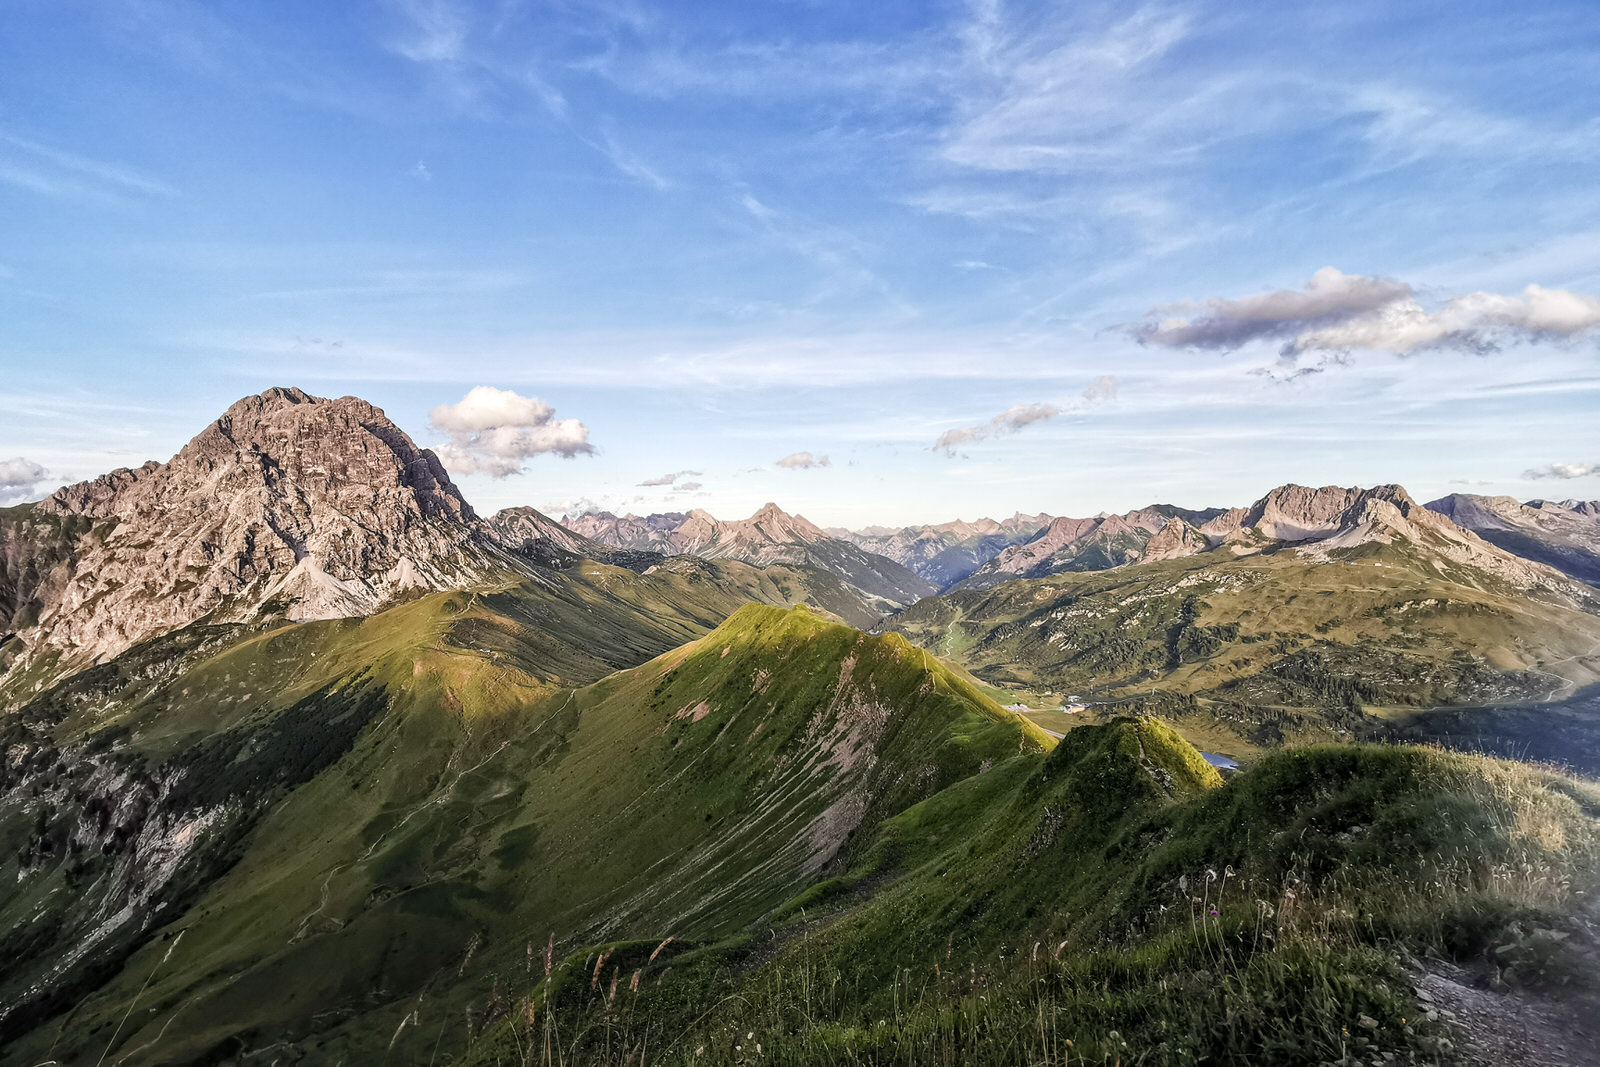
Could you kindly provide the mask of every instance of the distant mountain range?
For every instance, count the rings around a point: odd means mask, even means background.
[[[660,553],[621,550],[587,539],[529,507],[507,509],[487,520],[477,516],[432,451],[420,448],[378,409],[360,398],[321,399],[297,389],[274,389],[240,400],[165,463],[153,461],[63,488],[40,502],[0,510],[0,671],[20,659],[65,668],[108,659],[132,646],[201,620],[229,625],[271,615],[295,621],[365,616],[408,596],[536,576],[545,581],[582,558],[642,572],[667,561]],[[761,529],[804,538],[814,528],[763,514],[744,540],[729,535],[723,557],[779,566],[793,581],[768,587],[755,598],[782,603],[801,593],[854,624],[863,625],[934,590],[902,568],[816,534],[823,543],[808,551],[739,551]],[[833,572],[852,574],[872,590],[858,593]]]
[[[585,537],[619,549],[737,560],[761,566],[778,562],[820,568],[838,576],[882,605],[886,614],[939,591],[934,584],[894,560],[863,549],[848,540],[834,537],[800,516],[790,515],[770,502],[746,520],[722,521],[702,510],[637,517],[630,515],[620,517],[604,512],[585,514],[565,519],[571,530]]]
[[[854,531],[831,527],[827,532],[832,536],[851,542],[864,549],[887,557],[907,567],[942,589],[957,583],[1008,547],[1031,540],[1051,522],[1051,516],[1043,514],[1029,516],[1018,513],[1002,521],[984,518],[971,522],[959,520],[938,524],[894,528],[874,526]]]
[[[1600,594],[1591,586],[1596,505],[1453,496],[1423,508],[1400,487],[1276,487],[1249,506],[1195,511],[1164,505],[1082,519],[1037,515],[896,529],[824,530],[771,504],[737,522],[704,513],[555,519],[527,506],[477,515],[439,462],[366,401],[277,389],[238,401],[168,461],[114,472],[0,513],[0,1064],[387,1063],[707,1063],[1305,1063],[1456,1062],[1411,985],[1478,967],[1478,999],[1584,971],[1600,829],[1588,785],[1544,769],[1417,747],[1288,743],[1391,739],[1404,710],[1555,699],[1600,679]],[[1592,1001],[1571,998],[1564,1015],[1590,1026]],[[1226,783],[1199,748],[1239,763]]]
[[[743,523],[722,523],[704,511],[619,516],[599,511],[565,518],[566,528],[605,548],[740,559],[755,563],[778,558],[823,567],[901,607],[918,588],[894,570],[875,581],[867,572],[889,570],[879,560],[852,570],[840,566],[841,542],[903,566],[939,590],[991,588],[1003,582],[1070,572],[1089,572],[1198,554],[1226,543],[1246,548],[1270,543],[1350,546],[1375,538],[1412,535],[1419,525],[1454,545],[1456,556],[1494,567],[1517,566],[1459,536],[1465,530],[1523,560],[1547,565],[1592,585],[1600,585],[1600,502],[1518,502],[1510,498],[1456,495],[1429,503],[1425,509],[1453,521],[1441,526],[1399,486],[1380,486],[1368,490],[1288,485],[1275,489],[1247,507],[1189,509],[1159,503],[1124,513],[1079,518],[1016,514],[1002,522],[987,518],[902,527],[819,528],[769,505]]]
[[[1537,500],[1521,503],[1512,498],[1455,494],[1430,502],[1427,507],[1452,519],[1455,523],[1503,549],[1550,566],[1584,582],[1600,587],[1600,501],[1569,500],[1558,502]]]
[[[787,568],[830,610],[863,625],[945,590],[985,590],[1009,582],[1179,559],[1225,548],[1234,555],[1292,548],[1314,555],[1397,539],[1425,547],[1444,563],[1473,567],[1524,588],[1556,588],[1565,576],[1600,582],[1600,504],[1534,502],[1456,495],[1421,508],[1397,485],[1367,489],[1279,487],[1247,507],[1192,510],[1164,504],[1083,519],[1036,514],[890,529],[825,530],[770,503],[745,520],[723,521],[701,510],[643,516],[590,513],[558,522],[530,507],[508,508],[487,519],[476,515],[433,452],[419,447],[378,409],[358,398],[320,399],[297,389],[273,389],[236,403],[166,463],[152,462],[63,488],[41,502],[0,511],[0,665],[31,649],[31,656],[94,662],[202,618],[225,624],[273,614],[292,620],[362,616],[405,597],[573,565],[585,559],[642,573],[676,556]],[[764,596],[783,599],[794,594],[773,585]]]
[[[1198,526],[1175,514],[1155,534],[1119,515],[1079,524],[1059,520],[1031,544],[1008,550],[968,581],[886,620],[885,626],[995,682],[1117,700],[1158,689],[1202,702],[1183,705],[1211,730],[1225,730],[1275,745],[1303,728],[1316,737],[1328,728],[1330,709],[1547,699],[1600,680],[1600,598],[1590,586],[1480,538],[1392,485],[1363,489],[1288,487],[1275,489],[1249,507],[1216,514]],[[1007,560],[1017,560],[1024,573],[983,581]],[[1082,566],[1092,552],[1111,565]]]

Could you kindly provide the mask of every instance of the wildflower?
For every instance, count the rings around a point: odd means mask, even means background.
[[[1219,915],[1219,911],[1215,906],[1210,909],[1210,913],[1213,917]]]
[[[629,993],[636,993],[638,990],[641,971],[637,969],[633,974],[630,982],[629,989]]]
[[[553,965],[554,939],[553,930],[549,936],[544,953],[544,971],[546,978],[551,974]]]
[[[671,942],[675,940],[675,936],[669,936],[659,944],[649,957],[646,964],[653,963],[657,957]]]

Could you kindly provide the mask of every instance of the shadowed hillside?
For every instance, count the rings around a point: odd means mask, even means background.
[[[899,636],[869,637],[806,610],[745,606],[709,635],[640,666],[579,689],[553,689],[509,655],[459,638],[510,623],[496,597],[433,596],[354,624],[318,624],[238,644],[183,674],[185,690],[148,699],[104,738],[100,726],[64,758],[83,767],[90,747],[129,768],[146,767],[157,749],[177,753],[147,775],[153,782],[143,832],[156,855],[174,855],[187,880],[164,887],[168,916],[137,915],[120,938],[123,953],[148,936],[122,967],[108,949],[100,975],[57,974],[81,994],[99,978],[110,982],[79,1004],[53,1055],[89,1055],[109,1045],[128,1064],[229,1056],[286,1043],[320,1058],[371,1061],[400,1021],[426,1002],[430,1018],[462,1018],[502,976],[525,967],[530,940],[572,945],[671,930],[698,939],[738,930],[849,858],[881,821],[1017,752],[1038,751],[1049,739]],[[8,912],[21,930],[29,912],[59,915],[57,956],[70,958],[68,929],[88,945],[96,936],[53,901],[49,888],[72,877],[89,909],[118,877],[115,867],[67,874],[56,849],[38,847],[14,874],[32,890]],[[293,647],[297,657],[317,660],[278,701],[315,684],[315,707],[214,715],[252,670]],[[51,1002],[9,995],[11,1032],[32,1031],[6,1063],[44,1056]],[[83,804],[72,821],[70,795],[103,771],[92,769],[50,799],[66,853],[100,810]],[[51,979],[24,960],[5,977],[14,990]],[[208,718],[209,738],[179,749],[174,732]],[[317,758],[285,762],[270,753],[300,751],[321,726]],[[116,1023],[138,996],[139,1016],[119,1034]]]
[[[616,945],[560,960],[551,978],[521,984],[506,1016],[480,1038],[457,1045],[467,1063],[540,1063],[551,1046],[570,1062],[605,1062],[650,1049],[652,1062],[679,1064],[1016,1063],[1496,1063],[1519,1048],[1552,1063],[1584,1063],[1600,1001],[1592,973],[1600,795],[1593,785],[1500,761],[1414,749],[1329,745],[1276,754],[1225,783],[1167,726],[1127,719],[1073,731],[1049,756],[1019,755],[888,820],[849,873],[798,896],[765,926],[709,946]]]

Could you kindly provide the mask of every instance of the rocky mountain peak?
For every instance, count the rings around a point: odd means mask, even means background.
[[[462,552],[474,538],[474,513],[433,452],[420,448],[379,409],[358,397],[320,398],[296,389],[275,388],[237,401],[165,463],[152,462],[63,488],[36,507],[40,514],[89,518],[95,534],[84,538],[62,597],[37,623],[35,641],[101,659],[147,637],[210,615],[246,617],[271,600],[297,619],[363,614],[406,585],[437,586],[471,564]]]
[[[769,539],[778,542],[809,542],[826,539],[828,535],[821,529],[802,517],[789,514],[770,501],[742,523],[731,523],[726,525],[748,527]]]
[[[1173,516],[1147,541],[1139,557],[1141,562],[1149,562],[1186,557],[1206,551],[1210,544],[1204,533],[1180,517]]]
[[[1328,486],[1314,488],[1289,483],[1273,489],[1251,507],[1241,523],[1246,527],[1253,527],[1266,537],[1286,541],[1311,540],[1326,536],[1350,524],[1354,512],[1370,501],[1384,501],[1396,506],[1404,515],[1418,505],[1399,485],[1381,485],[1368,489]]]

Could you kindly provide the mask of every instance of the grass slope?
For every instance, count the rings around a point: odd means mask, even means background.
[[[411,705],[437,708],[461,721],[532,705],[565,687],[589,683],[701,635],[752,598],[784,604],[813,595],[860,620],[865,610],[832,576],[802,569],[691,560],[671,562],[642,574],[583,561],[511,576],[497,588],[421,597],[369,618],[289,625],[269,618],[252,625],[195,625],[151,641],[51,686],[18,670],[0,688],[0,873],[8,890],[0,894],[0,1044],[93,987],[240,857],[257,823],[286,796],[346,755],[366,724],[402,694]],[[439,744],[458,745],[461,731],[443,731]]]
[[[1125,719],[1072,732],[1049,756],[1017,756],[886,821],[852,870],[826,893],[809,892],[769,931],[685,951],[619,948],[589,984],[591,954],[503,996],[506,1016],[465,1050],[464,1063],[626,1062],[636,1054],[660,1064],[1104,1064],[1458,1062],[1449,1031],[1412,989],[1421,956],[1473,965],[1491,986],[1557,988],[1575,1015],[1595,1005],[1593,896],[1600,845],[1600,792],[1593,785],[1503,761],[1410,748],[1324,745],[1273,754],[1225,784],[1173,730],[1156,722]]]
[[[1417,706],[1537,699],[1562,694],[1600,677],[1600,620],[1568,603],[1529,595],[1477,570],[1451,565],[1399,543],[1336,551],[1323,561],[1289,550],[1237,557],[1227,548],[1194,557],[1103,572],[1010,582],[988,591],[951,593],[921,602],[887,623],[916,644],[956,660],[986,682],[1110,700],[1159,692],[1194,698],[1213,724],[1261,745],[1332,733],[1329,727],[1349,729],[1358,719],[1338,714],[1364,705]]]
[[[201,1062],[272,1049],[321,1061],[375,1062],[408,1017],[431,1033],[483,1015],[496,990],[527,974],[532,944],[580,945],[671,930],[686,941],[714,938],[747,926],[817,878],[843,866],[884,819],[1001,760],[1044,747],[1047,737],[898,636],[869,637],[808,610],[747,605],[710,634],[643,665],[577,689],[552,689],[508,652],[453,638],[513,625],[494,597],[427,598],[356,625],[325,625],[326,643],[298,648],[296,662],[317,663],[284,694],[335,674],[354,692],[382,698],[346,751],[275,803],[250,826],[238,860],[196,894],[99,990],[6,1048],[0,1062],[77,1061],[110,1049],[117,1063]],[[311,640],[306,628],[262,636],[195,667],[178,681],[230,688],[278,642]],[[140,739],[177,735],[207,715],[146,704],[125,712],[124,726]],[[204,725],[214,733],[254,721],[230,707]],[[397,1063],[428,1058],[411,1042]]]

